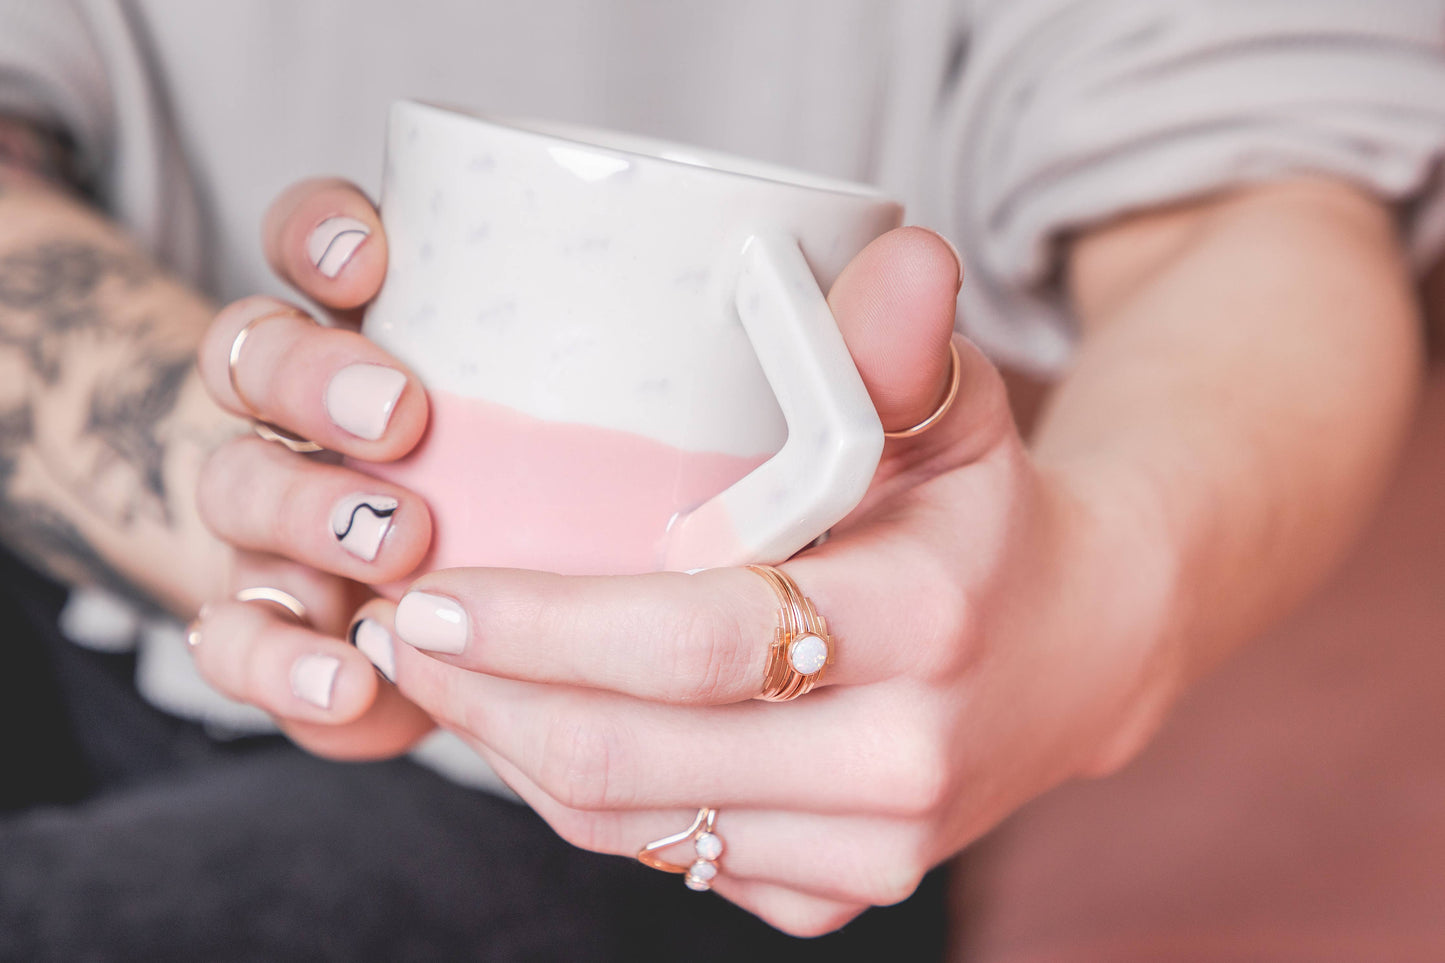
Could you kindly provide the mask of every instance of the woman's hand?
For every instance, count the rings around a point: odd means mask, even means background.
[[[1076,486],[1035,466],[1014,428],[1000,376],[978,351],[961,341],[962,390],[951,412],[925,435],[889,442],[869,496],[824,545],[785,565],[829,622],[837,652],[823,687],[790,704],[756,702],[778,603],[765,581],[743,569],[596,579],[486,568],[435,572],[416,582],[397,607],[378,599],[361,611],[369,650],[395,681],[363,719],[418,708],[462,735],[566,838],[584,847],[626,856],[687,824],[700,805],[716,807],[727,848],[715,889],[781,928],[799,934],[833,930],[866,907],[907,897],[924,874],[1028,798],[1080,772],[1108,770],[1139,746],[1174,691],[1173,666],[1154,652],[1160,583],[1126,492]],[[374,584],[402,578],[426,551],[426,509],[409,492],[248,439],[219,454],[203,482],[202,505],[212,526],[231,542]],[[386,460],[405,454],[425,423],[424,395],[401,366],[359,336],[284,317],[255,326],[238,366],[241,388],[266,419],[359,459]],[[948,244],[926,230],[902,228],[874,241],[840,276],[828,299],[886,428],[901,430],[936,408],[945,386],[960,267]],[[385,255],[376,215],[357,192],[323,183],[292,191],[268,220],[267,247],[280,274],[324,304],[343,310],[363,304],[380,285]],[[244,626],[205,621],[202,668],[217,685],[287,716],[289,692],[280,669],[323,639],[250,611]],[[373,560],[359,558],[328,533],[327,518],[360,495],[381,495],[399,506]],[[201,369],[217,399],[239,413],[244,407],[230,388],[227,361],[237,331],[278,305],[252,298],[222,312],[202,350]],[[341,215],[371,232],[345,264],[307,256],[328,246],[311,239]],[[336,402],[336,384],[358,365],[391,372],[388,388]],[[307,728],[297,736],[313,749],[349,745],[354,721],[326,744]],[[342,660],[336,684],[371,671],[358,657]]]
[[[303,625],[278,605],[231,600],[206,605],[196,624],[194,654],[201,673],[221,692],[269,711],[294,741],[317,753],[337,758],[379,758],[403,752],[434,727],[431,719],[378,677],[364,654],[343,639],[354,612],[372,593],[366,586],[405,578],[429,548],[431,528],[427,507],[416,495],[317,457],[297,453],[249,434],[219,447],[202,471],[198,495],[200,514],[214,533],[236,549],[234,589],[266,585],[287,592],[307,606]],[[265,297],[245,298],[219,311],[198,354],[202,380],[214,400],[234,415],[282,424],[333,452],[376,462],[406,455],[425,429],[428,402],[417,381],[400,365],[351,329],[351,310],[371,296],[385,271],[386,247],[373,207],[353,189],[334,182],[305,182],[278,199],[263,233],[267,255],[281,277],[336,316],[337,327],[321,327],[295,306]],[[352,278],[359,269],[371,281],[360,294]]]

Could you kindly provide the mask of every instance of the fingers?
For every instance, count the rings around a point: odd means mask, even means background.
[[[897,703],[895,691],[877,695],[860,686],[841,699],[836,688],[814,692],[794,703],[779,704],[755,702],[723,707],[677,708],[597,691],[517,682],[455,668],[427,658],[392,639],[397,687],[441,724],[484,741],[565,806],[588,810],[644,809],[694,806],[699,799],[729,807],[805,809],[817,813],[912,815],[938,804],[946,762],[922,725],[900,724],[857,738],[859,716],[893,719],[927,718],[916,706]]]
[[[379,347],[355,332],[317,326],[293,307],[269,298],[252,296],[224,307],[208,329],[199,353],[198,366],[207,390],[222,406],[239,415],[269,421],[335,451],[369,461],[391,461],[409,452],[421,437],[428,417],[425,392],[415,377]],[[237,352],[237,337],[245,330],[245,336]]]
[[[243,548],[282,556],[321,570],[374,585],[399,580],[414,570],[428,551],[431,538],[431,518],[425,503],[413,493],[346,468],[310,460],[257,438],[241,438],[220,447],[204,465],[198,489],[198,506],[203,520],[218,537]]]
[[[924,228],[912,227],[891,231],[874,241],[851,261],[832,286],[828,301],[886,431],[896,431],[917,424],[938,406],[949,381],[948,341],[954,327],[956,302],[962,278],[962,267],[956,252],[941,236]]]
[[[908,898],[932,865],[922,831],[899,821],[750,810],[720,811],[714,832],[724,842],[713,889],[780,928],[802,935],[817,935],[837,928],[870,905],[889,905]],[[564,807],[504,759],[484,745],[473,746],[516,793],[568,842],[586,850],[631,858],[652,841],[670,835],[691,823],[697,809],[625,813],[587,812]],[[690,865],[698,856],[689,840],[657,853],[661,858],[678,865]]]
[[[263,227],[263,245],[268,261],[280,277],[323,306],[341,310],[357,308],[374,298],[384,279],[387,261],[386,239],[375,208],[360,190],[350,183],[334,179],[313,179],[296,183],[275,200],[265,216]]]
[[[648,700],[678,704],[718,704],[752,699],[762,691],[764,672],[777,623],[778,598],[760,576],[744,569],[715,569],[689,576],[675,573],[622,577],[571,577],[509,569],[462,569],[431,572],[413,584],[401,601],[396,624],[401,640],[453,665],[508,678],[608,689]],[[834,661],[823,674],[823,685],[850,685],[877,681],[928,663],[928,650],[947,641],[941,635],[952,597],[925,598],[920,604],[901,609],[890,603],[921,584],[907,574],[921,563],[901,564],[911,546],[894,541],[862,559],[810,565],[799,586],[818,603],[833,636]]]
[[[343,641],[320,634],[284,615],[282,610],[267,603],[229,601],[208,606],[193,626],[192,649],[198,670],[214,688],[233,699],[255,705],[274,716],[292,738],[310,750],[334,758],[386,758],[407,750],[434,726],[428,717],[388,685],[380,685],[375,670],[365,656]]]

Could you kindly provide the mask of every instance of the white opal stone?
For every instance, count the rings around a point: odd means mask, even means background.
[[[826,665],[828,653],[827,646],[824,640],[814,634],[805,634],[793,641],[789,649],[789,660],[795,671],[802,675],[811,675],[819,671]]]
[[[713,863],[704,859],[699,859],[692,864],[688,871],[688,875],[699,880],[709,883],[715,878],[718,872],[717,866]]]
[[[701,834],[696,838],[694,846],[696,854],[701,860],[717,860],[723,852],[723,843],[720,837],[715,834],[706,832]]]
[[[712,884],[708,881],[700,879],[688,874],[684,880],[686,886],[691,890],[700,892],[709,890]]]

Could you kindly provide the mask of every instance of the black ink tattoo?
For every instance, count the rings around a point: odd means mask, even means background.
[[[136,308],[159,275],[145,259],[88,243],[56,241],[0,257],[0,538],[46,570],[70,580],[95,582],[139,601],[145,597],[88,542],[72,511],[114,534],[143,520],[168,527],[173,519],[165,478],[166,439],[157,430],[172,412],[193,365],[189,347]]]

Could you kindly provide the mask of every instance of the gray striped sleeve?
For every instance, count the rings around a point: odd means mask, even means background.
[[[949,118],[946,136],[951,215],[974,273],[963,294],[969,332],[995,355],[1040,370],[1066,365],[1073,343],[1072,325],[1058,292],[1057,240],[1066,233],[1122,213],[1231,186],[1309,172],[1340,176],[1405,205],[1406,224],[1418,264],[1438,256],[1445,241],[1436,174],[1445,144],[1445,3],[1440,0],[976,0],[969,68]]]

